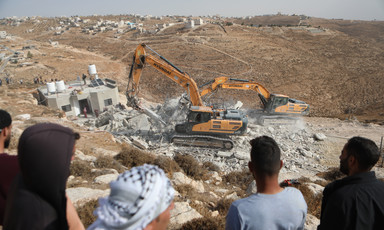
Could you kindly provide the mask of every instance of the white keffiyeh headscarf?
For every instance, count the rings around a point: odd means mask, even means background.
[[[142,230],[158,216],[169,207],[173,200],[174,194],[174,190],[171,183],[162,170],[156,166],[146,164],[142,166],[135,167],[130,170],[120,174],[117,180],[110,182],[111,192],[108,197],[99,199],[100,208],[99,206],[94,213],[98,218],[87,230],[108,229],[135,230]]]

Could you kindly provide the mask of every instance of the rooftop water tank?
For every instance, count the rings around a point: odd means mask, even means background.
[[[55,83],[53,82],[49,82],[48,81],[47,86],[48,93],[55,93],[56,91]]]
[[[61,81],[57,81],[56,84],[56,88],[57,92],[63,92],[65,89],[65,85],[63,80],[59,80]]]
[[[90,64],[88,67],[88,71],[90,75],[94,75],[97,74],[96,67],[94,64]]]

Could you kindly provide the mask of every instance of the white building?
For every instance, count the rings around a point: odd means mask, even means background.
[[[0,39],[5,39],[7,34],[6,31],[0,31]]]
[[[194,19],[194,25],[203,25],[204,23],[203,19],[199,18],[198,19]]]
[[[191,20],[186,23],[186,28],[194,28],[194,20]]]
[[[102,79],[89,80],[85,86],[83,81],[73,81],[66,84],[62,81],[50,82],[45,86],[38,87],[39,97],[39,103],[49,107],[63,110],[67,116],[77,116],[84,113],[84,108],[86,108],[87,114],[97,115],[104,110],[104,108],[111,105],[115,105],[119,103],[118,89],[114,80],[108,79],[100,80]]]

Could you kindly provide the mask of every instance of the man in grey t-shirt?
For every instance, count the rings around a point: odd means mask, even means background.
[[[276,142],[271,138],[267,136],[261,136],[250,141],[251,147],[251,160],[248,164],[249,169],[255,179],[257,188],[257,193],[243,199],[233,202],[228,212],[226,219],[226,230],[235,230],[239,229],[243,230],[250,229],[254,230],[261,229],[261,230],[268,229],[272,230],[276,229],[304,229],[304,227],[307,211],[307,205],[300,191],[293,187],[281,188],[278,182],[278,175],[283,163],[280,158],[280,150]]]

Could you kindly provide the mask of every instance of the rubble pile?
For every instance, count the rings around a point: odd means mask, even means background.
[[[231,136],[235,144],[233,150],[227,151],[218,149],[196,148],[177,146],[169,143],[170,136],[174,133],[174,125],[185,120],[186,112],[186,105],[181,98],[175,98],[165,102],[163,105],[150,103],[142,100],[142,103],[153,112],[160,116],[166,125],[161,125],[143,113],[132,108],[110,107],[96,118],[86,120],[83,124],[89,127],[90,130],[102,130],[107,131],[113,134],[118,142],[127,142],[134,145],[139,148],[148,150],[156,154],[165,155],[172,158],[177,153],[189,153],[201,162],[211,162],[217,165],[224,171],[242,170],[246,167],[249,160],[250,140],[258,136],[265,135],[273,137],[281,147],[284,166],[282,173],[287,171],[292,172],[299,172],[303,170],[315,172],[326,170],[320,163],[322,147],[322,141],[327,137],[323,134],[314,132],[309,125],[302,120],[295,120],[288,123],[271,123],[265,126],[257,125],[256,119],[249,117],[248,132],[242,136]]]

